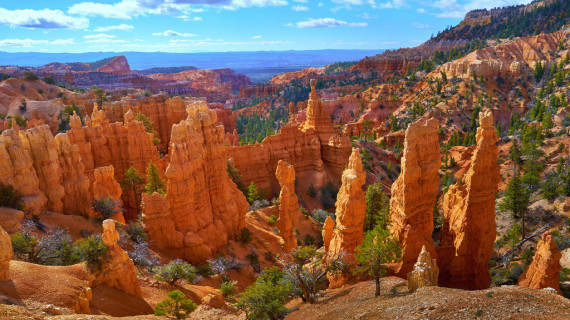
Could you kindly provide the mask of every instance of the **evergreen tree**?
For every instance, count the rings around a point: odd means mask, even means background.
[[[522,164],[522,153],[520,149],[516,140],[513,140],[513,144],[511,146],[509,150],[509,159],[512,160],[514,165],[520,168]]]
[[[155,315],[160,316],[165,315],[169,315],[179,320],[182,319],[186,319],[189,314],[197,308],[197,305],[191,300],[186,298],[186,296],[182,292],[178,290],[174,290],[167,294],[168,298],[157,304],[155,308]]]
[[[260,200],[264,198],[261,196],[259,191],[257,187],[253,181],[252,181],[249,186],[248,188],[247,195],[247,199],[250,204],[253,204],[256,200]]]
[[[163,181],[160,177],[158,169],[151,160],[147,169],[147,183],[145,187],[146,194],[152,194],[156,192],[164,196],[166,193],[166,187]]]
[[[504,193],[504,196],[501,203],[499,204],[499,208],[503,211],[510,211],[512,216],[516,219],[521,219],[522,223],[522,240],[525,236],[525,214],[529,204],[531,192],[523,186],[521,179],[516,169],[514,175],[509,183],[507,188]]]
[[[525,162],[523,168],[524,169],[523,182],[532,190],[536,190],[540,182],[540,175],[544,169],[544,166],[541,160],[543,153],[540,149],[538,149],[537,143],[533,143],[531,142],[526,145],[524,149]]]
[[[398,239],[394,237],[390,237],[389,231],[380,228],[378,225],[376,228],[366,234],[364,241],[355,250],[355,256],[359,266],[356,270],[359,272],[366,272],[374,278],[375,286],[375,295],[377,298],[380,294],[380,279],[385,273],[387,268],[386,264],[397,261],[401,255],[401,248]]]
[[[389,199],[383,191],[381,183],[377,183],[368,186],[366,193],[366,209],[364,225],[364,232],[374,229],[377,225],[378,226],[383,229],[387,228],[389,221],[389,216],[390,208]]]
[[[139,207],[139,203],[140,203],[139,199],[144,187],[144,180],[135,168],[131,166],[125,173],[124,178],[121,184],[122,189],[125,193],[129,191],[132,192],[135,200],[135,207],[138,215],[140,214]]]

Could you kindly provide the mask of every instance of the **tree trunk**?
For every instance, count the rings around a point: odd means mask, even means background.
[[[380,294],[380,278],[379,274],[375,274],[374,276],[375,286],[375,297],[378,297]]]

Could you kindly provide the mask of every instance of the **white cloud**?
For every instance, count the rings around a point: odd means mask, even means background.
[[[472,0],[465,4],[461,4],[457,3],[457,0],[440,0],[433,2],[432,6],[443,11],[435,16],[445,18],[463,18],[467,12],[477,9],[492,9],[490,8],[509,6],[523,4],[527,4],[531,2],[531,0]]]
[[[309,9],[309,8],[305,6],[300,6],[298,5],[291,8],[291,9],[298,12],[303,11],[308,11]]]
[[[132,31],[134,28],[134,26],[129,25],[125,24],[122,24],[118,25],[103,27],[99,27],[94,30],[96,32],[104,32],[116,30],[123,31]]]
[[[417,23],[412,23],[412,25],[414,28],[423,29],[428,29],[429,27],[429,25],[427,24],[418,23],[416,22]]]
[[[421,14],[426,13],[426,10],[422,8],[419,8],[415,10],[419,13],[423,13]]]
[[[369,5],[373,8],[380,9],[396,9],[401,8],[407,6],[406,0],[393,0],[377,3],[376,4],[376,0],[331,0],[335,3],[339,4],[341,6],[334,9],[338,9],[343,8],[349,9],[353,6]]]
[[[253,39],[259,39],[263,37],[260,35],[256,35],[251,37]]]
[[[314,19],[310,18],[305,21],[298,22],[294,25],[298,28],[324,28],[341,26],[356,27],[366,27],[369,25],[366,23],[351,23],[344,21],[339,20],[332,18],[324,18]]]
[[[29,9],[17,10],[8,10],[0,7],[0,25],[8,25],[13,27],[36,28],[57,29],[57,28],[80,29],[88,27],[89,23],[88,19],[81,17],[75,17],[69,16],[59,10],[52,10],[48,9],[36,10]]]
[[[105,34],[101,33],[102,34],[96,34],[86,35],[82,38],[87,39],[109,39],[116,38],[116,36],[112,35]]]
[[[204,19],[201,17],[195,17],[191,20],[196,21],[200,21]]]
[[[197,36],[196,34],[188,33],[182,33],[172,30],[165,30],[167,31],[154,33],[151,35],[155,36],[174,37],[193,37]]]
[[[31,48],[38,45],[67,45],[74,44],[74,39],[58,39],[51,41],[45,40],[23,39],[6,39],[0,40],[0,48],[5,47],[14,47]]]
[[[293,0],[295,2],[302,3],[306,3],[309,1],[307,0]]]
[[[190,12],[203,12],[204,8],[196,8],[193,6],[205,6],[218,7],[233,10],[240,8],[254,7],[277,6],[287,5],[287,0],[123,0],[112,4],[92,2],[83,2],[72,5],[69,9],[67,13],[85,16],[100,16],[108,18],[125,19],[132,19],[133,17],[154,14],[179,15],[183,16]]]

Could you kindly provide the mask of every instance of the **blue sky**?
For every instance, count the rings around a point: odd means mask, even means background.
[[[73,0],[47,1],[43,0],[9,1],[0,2],[0,51],[13,52],[65,52],[124,51],[199,52],[279,50],[346,49],[386,49],[416,46],[449,25],[456,25],[468,10],[527,3],[531,0],[440,0],[436,1],[390,0],[151,0]]]

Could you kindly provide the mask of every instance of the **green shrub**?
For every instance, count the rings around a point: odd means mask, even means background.
[[[251,242],[252,238],[251,231],[247,228],[245,227],[240,230],[239,239],[242,243],[246,244],[250,242]]]
[[[235,282],[231,281],[226,281],[228,282],[222,282],[221,285],[220,291],[221,291],[224,298],[228,298],[232,296],[236,293],[237,289]]]
[[[253,250],[252,252],[246,255],[245,257],[247,261],[254,270],[255,272],[259,272],[260,270],[260,266],[259,257]]]
[[[25,71],[24,74],[24,79],[27,80],[37,80],[39,79],[37,75],[34,73],[29,71]]]
[[[144,227],[141,223],[135,222],[131,222],[126,226],[125,231],[128,235],[130,240],[136,243],[140,244],[146,242],[148,239],[148,235],[144,229]]]
[[[271,267],[263,271],[256,281],[246,289],[244,293],[240,296],[237,307],[246,312],[246,318],[251,320],[266,319],[280,319],[286,314],[287,310],[285,304],[295,289],[294,284],[285,276],[283,271],[276,267]]]
[[[202,263],[204,264],[199,264],[197,267],[197,271],[199,275],[205,278],[208,278],[214,275],[215,275],[211,265],[207,263]]]
[[[121,203],[117,200],[110,197],[107,197],[99,199],[93,201],[93,209],[97,212],[99,212],[104,219],[108,219],[119,213],[123,211],[121,207]]]
[[[271,215],[267,220],[267,223],[270,225],[276,224],[274,223],[277,221],[277,217],[275,215]]]
[[[307,190],[307,195],[312,198],[314,198],[317,194],[317,192],[314,186],[311,184]]]
[[[102,264],[103,256],[107,255],[108,248],[102,241],[100,235],[92,235],[86,239],[78,240],[75,244],[78,256],[84,261],[86,261],[87,265],[91,270],[95,270],[99,269]]]
[[[306,246],[310,246],[314,245],[315,241],[314,237],[310,234],[306,234],[304,237],[304,245]]]
[[[46,84],[55,85],[55,80],[51,77],[46,77],[42,78],[42,81],[46,83]]]
[[[320,199],[321,203],[325,209],[335,208],[334,207],[339,189],[332,182],[328,182],[327,184],[320,189]]]
[[[23,210],[23,205],[22,194],[11,185],[0,182],[0,207],[7,207],[16,209]]]
[[[173,317],[176,319],[185,319],[192,312],[198,307],[192,300],[186,298],[184,294],[178,290],[168,293],[168,298],[157,304],[155,308],[155,315],[158,316],[168,315]]]
[[[154,268],[153,270],[157,275],[156,277],[158,280],[167,282],[172,285],[179,280],[186,280],[191,283],[197,278],[197,269],[192,265],[180,259],[176,259],[164,266]]]

